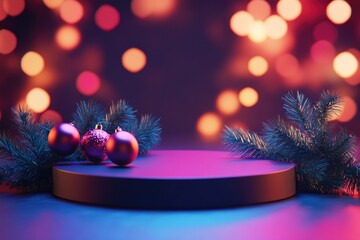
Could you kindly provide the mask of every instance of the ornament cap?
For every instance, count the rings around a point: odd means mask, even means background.
[[[97,129],[102,130],[103,128],[102,124],[100,123],[99,123],[95,125],[95,129]]]
[[[118,126],[115,130],[115,133],[118,132],[124,131],[119,127]]]

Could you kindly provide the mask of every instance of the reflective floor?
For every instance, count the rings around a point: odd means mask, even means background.
[[[0,239],[138,239],[154,239],[158,240],[181,239],[331,239],[360,239],[360,200],[349,197],[341,196],[302,194],[287,200],[271,203],[227,209],[190,211],[165,211],[131,210],[118,209],[87,205],[65,201],[54,197],[50,194],[44,194],[22,195],[3,192],[0,196]]]

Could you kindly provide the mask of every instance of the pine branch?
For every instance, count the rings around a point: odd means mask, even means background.
[[[106,119],[105,130],[110,134],[114,133],[115,129],[119,127],[126,131],[130,131],[134,128],[136,119],[135,113],[136,111],[124,100],[120,100],[115,104],[114,102],[110,107],[109,112],[110,113],[106,114]]]
[[[324,188],[324,183],[323,183],[326,177],[326,172],[328,168],[328,164],[327,160],[321,159],[319,160],[313,161],[309,161],[302,163],[298,163],[296,166],[296,175],[298,188],[300,191],[325,193],[326,191]]]
[[[41,139],[38,138],[39,134],[42,130],[39,124],[35,123],[35,119],[34,119],[32,111],[26,107],[19,106],[18,109],[12,109],[13,116],[14,120],[14,128],[20,133],[15,136],[21,144],[24,149],[29,149],[27,152],[30,157],[35,159],[40,157],[41,151],[44,151],[43,147],[41,143]],[[40,149],[36,148],[39,147]]]
[[[328,92],[323,92],[319,100],[315,105],[311,106],[310,102],[303,94],[297,93],[296,97],[291,92],[284,96],[284,107],[287,117],[297,125],[294,126],[287,123],[280,118],[265,125],[262,146],[266,146],[266,152],[265,156],[270,159],[294,162],[296,166],[296,173],[298,189],[302,191],[326,193],[347,194],[352,194],[360,191],[360,175],[359,156],[354,155],[357,145],[355,136],[342,130],[336,132],[328,121],[333,116],[339,113],[341,101],[340,97],[336,95],[332,95]],[[259,154],[255,139],[251,139],[251,135],[247,132],[232,129],[226,126],[223,137],[225,145],[234,153],[242,157],[245,151],[247,157],[255,157],[262,158],[263,156]]]
[[[330,146],[325,149],[324,155],[328,156],[329,161],[334,165],[338,165],[339,164],[345,166],[352,165],[356,164],[356,160],[353,154],[356,150],[356,145],[357,139],[354,135],[350,134],[345,131],[341,129],[339,132],[333,134],[334,138],[330,141],[329,145]]]
[[[28,154],[11,139],[7,136],[5,134],[1,134],[0,137],[0,159],[4,161],[14,160],[19,159],[23,159],[23,160],[28,158]]]
[[[283,97],[284,102],[284,106],[283,107],[288,118],[299,126],[301,130],[312,136],[314,133],[313,127],[311,123],[311,119],[313,119],[313,109],[310,100],[304,96],[305,95],[298,92],[297,91],[296,96],[291,92],[290,92]]]
[[[264,125],[264,139],[268,146],[269,151],[271,148],[272,155],[275,155],[272,158],[289,161],[297,161],[295,162],[305,161],[311,157],[313,153],[311,144],[308,139],[308,137],[299,130],[290,125],[285,123],[279,116],[276,120]]]
[[[356,191],[359,195],[360,193],[360,166],[358,165],[356,166],[350,167],[346,169],[346,178],[344,181],[343,187],[345,188],[346,193],[350,194],[354,194]]]
[[[104,110],[100,105],[93,101],[87,101],[89,102],[82,101],[77,104],[77,108],[74,114],[73,115],[74,123],[80,134],[82,136],[88,131],[91,129],[94,129],[95,125],[99,123],[103,123],[104,121]]]
[[[159,143],[161,138],[161,134],[160,119],[148,114],[146,114],[141,117],[140,121],[137,120],[135,126],[136,126],[134,129],[130,130],[134,135],[138,142],[139,146],[139,150],[140,154],[143,154],[148,152],[155,145]]]
[[[315,104],[314,108],[315,114],[315,123],[317,123],[317,126],[324,126],[330,118],[334,116],[338,116],[341,111],[342,104],[342,100],[340,96],[331,94],[329,91],[323,91],[321,94],[319,101]]]
[[[51,189],[52,181],[52,176],[51,172],[52,164],[40,164],[36,161],[27,159],[27,161],[16,159],[16,161],[7,162],[0,165],[0,182],[6,185],[24,192],[37,192],[48,191]]]
[[[267,151],[267,147],[266,143],[262,139],[262,138],[255,133],[248,132],[236,127],[232,128],[225,126],[224,132],[222,135],[223,142],[227,149],[229,149],[233,154],[237,155],[241,158],[246,158],[244,159],[253,158],[266,158],[268,154]]]
[[[0,138],[0,149],[2,154],[6,156],[5,161],[1,163],[0,170],[0,182],[23,191],[27,192],[47,190],[51,188],[51,171],[52,163],[59,159],[55,154],[51,153],[47,143],[47,135],[52,124],[46,123],[42,124],[35,121],[33,114],[27,107],[19,107],[17,110],[13,109],[14,124],[15,128],[14,131],[17,141],[13,141],[9,136],[3,135]]]

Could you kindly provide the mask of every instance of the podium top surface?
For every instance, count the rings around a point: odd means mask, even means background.
[[[292,169],[295,165],[291,163],[283,163],[270,160],[246,160],[237,158],[224,151],[210,151],[188,150],[157,150],[149,153],[148,155],[140,156],[131,164],[125,167],[120,167],[107,160],[99,164],[95,164],[87,162],[61,163],[54,167],[58,170],[63,171],[70,172],[82,175],[108,177],[139,179],[198,179],[242,177],[250,176],[267,175],[285,171]]]

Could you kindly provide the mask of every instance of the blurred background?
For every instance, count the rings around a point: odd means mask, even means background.
[[[75,0],[0,0],[0,109],[1,113],[0,128],[5,129],[10,125],[10,107],[25,103],[36,113],[40,120],[50,119],[56,122],[71,120],[78,101],[94,99],[106,107],[113,101],[125,98],[140,113],[151,113],[162,118],[164,141],[172,142],[181,139],[192,139],[206,144],[218,142],[220,133],[224,125],[237,125],[245,129],[260,130],[263,122],[283,114],[281,97],[290,90],[302,91],[315,101],[323,89],[339,93],[345,97],[341,115],[334,119],[356,134],[360,134],[358,113],[360,73],[358,65],[360,32],[360,2],[356,0],[342,1],[285,0],[275,1],[253,0],[249,1],[239,0],[102,0],[97,1]]]

